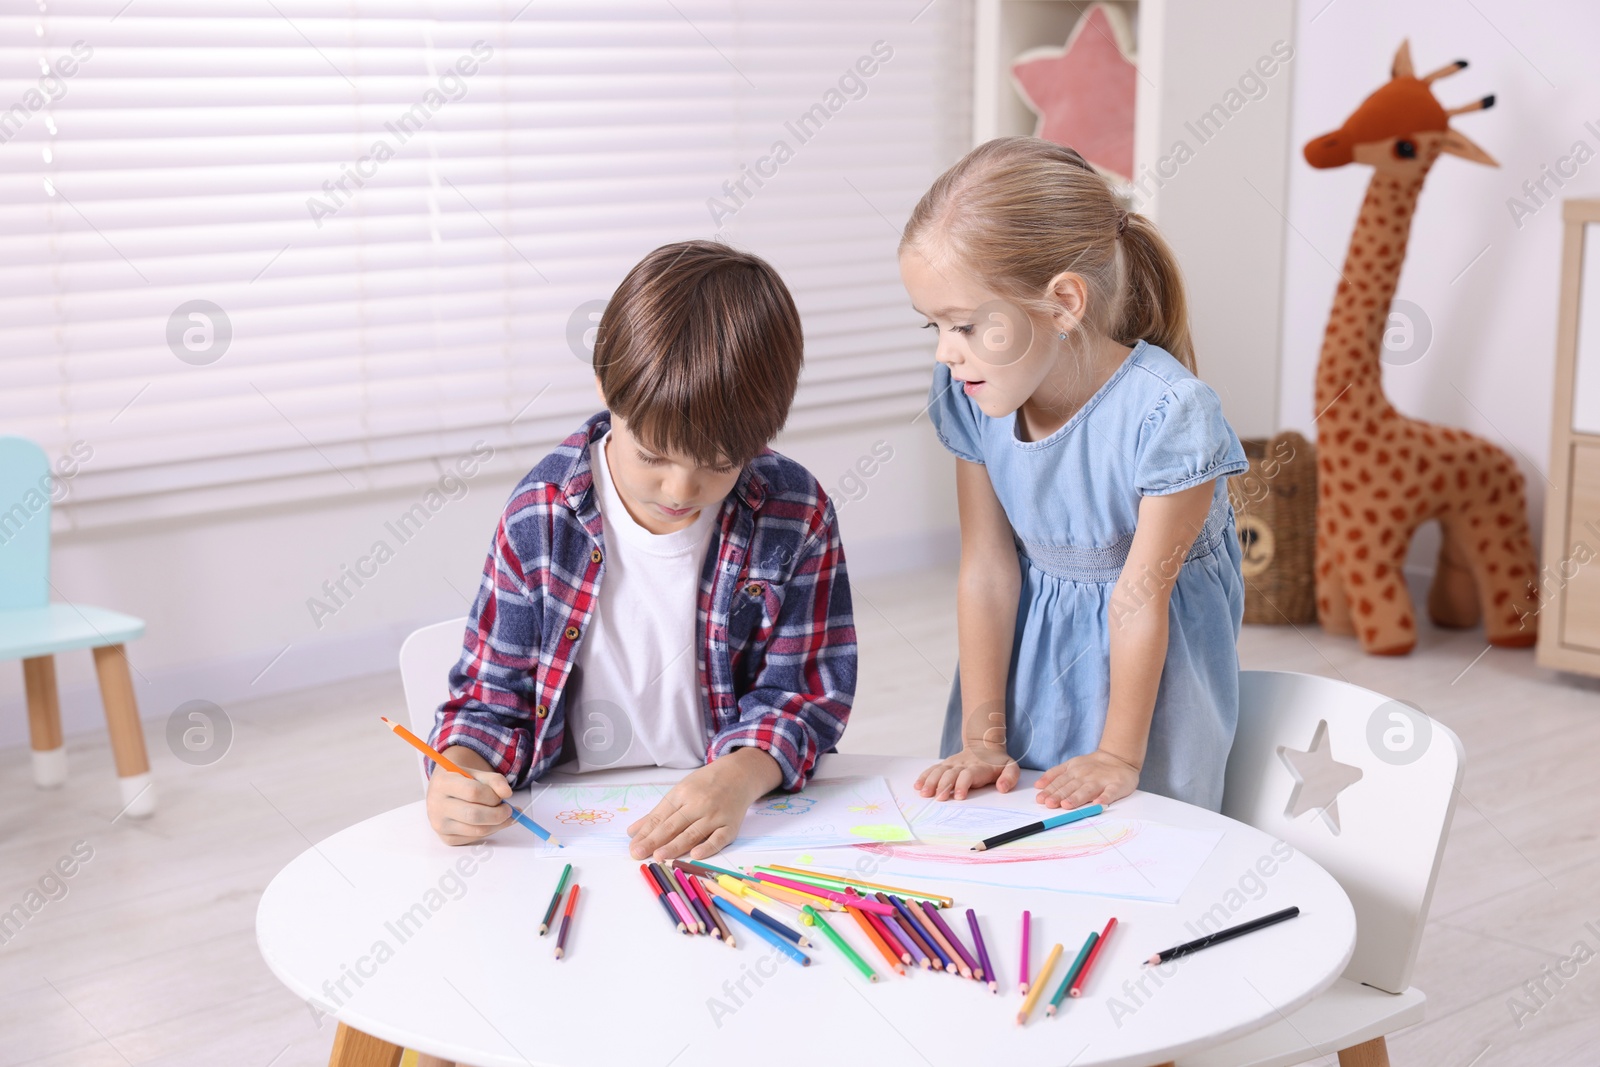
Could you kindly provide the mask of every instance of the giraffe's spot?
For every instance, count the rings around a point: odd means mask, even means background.
[[[1514,521],[1513,517],[1509,513],[1502,512],[1496,516],[1496,523],[1499,527],[1504,528],[1510,527]]]
[[[1364,616],[1370,616],[1373,612],[1374,608],[1371,601],[1363,597],[1359,600],[1357,608],[1359,613]]]
[[[1353,512],[1347,502],[1339,501],[1337,505],[1342,517],[1347,518],[1352,517]]]
[[[1497,591],[1493,598],[1493,604],[1497,607],[1502,606],[1509,598],[1509,592],[1503,589]]]
[[[1397,449],[1397,456],[1402,460],[1410,460],[1413,451],[1407,446],[1403,446]],[[1408,430],[1407,434],[1408,440],[1410,435]]]
[[[1366,636],[1365,639],[1367,644],[1375,644],[1379,633],[1375,627],[1367,627],[1364,632]]]
[[[1419,457],[1416,466],[1417,474],[1424,474],[1431,468],[1432,464],[1430,460],[1425,457]]]
[[[1372,476],[1366,468],[1362,468],[1357,473],[1358,480],[1362,485],[1366,485],[1370,484],[1372,480]]]
[[[1369,524],[1377,525],[1379,519],[1378,514],[1376,510],[1372,508],[1368,508],[1363,511],[1364,517]]]
[[[1379,540],[1381,544],[1387,545],[1394,536],[1394,532],[1392,528],[1388,527],[1384,527],[1381,532]]]
[[[1402,629],[1411,630],[1414,625],[1412,618],[1408,615],[1402,615],[1399,620],[1399,624]]]
[[[1406,489],[1403,496],[1408,499],[1416,497],[1421,491],[1420,486],[1413,484]],[[1397,475],[1396,480],[1399,481],[1404,477],[1399,475],[1397,469]]]
[[[1360,540],[1362,531],[1359,527],[1353,527],[1348,532],[1346,536],[1348,540],[1352,542]]]
[[[1431,490],[1436,494],[1443,492],[1446,486],[1446,479],[1442,473],[1437,475],[1429,484]]]
[[[1500,568],[1498,562],[1490,561],[1485,564],[1486,571],[1490,574],[1498,574]]]
[[[1364,584],[1365,579],[1360,572],[1353,572],[1347,576],[1348,584],[1352,587],[1359,587]]]
[[[1387,500],[1390,494],[1388,488],[1379,486],[1381,487],[1374,490],[1374,497],[1379,500]]]
[[[1358,439],[1351,444],[1353,449],[1357,454],[1362,454],[1368,451],[1370,446],[1367,440],[1363,439]]]
[[[1477,549],[1480,554],[1486,552],[1490,545],[1490,540],[1486,538],[1479,540]],[[1474,525],[1476,525],[1476,520],[1474,520]]]
[[[1476,464],[1478,461],[1478,454],[1476,449],[1466,451],[1465,458],[1468,463]]]
[[[1377,464],[1381,466],[1387,466],[1391,461],[1389,452],[1385,449],[1380,448],[1375,452],[1374,459]]]
[[[1392,602],[1396,599],[1397,593],[1397,588],[1393,582],[1390,582],[1385,585],[1382,595],[1385,600]]]

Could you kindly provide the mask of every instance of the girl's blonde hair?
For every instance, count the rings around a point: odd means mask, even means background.
[[[1046,289],[1054,276],[1067,270],[1083,277],[1090,291],[1085,326],[1128,346],[1141,339],[1164,348],[1193,372],[1195,363],[1183,284],[1175,256],[1152,222],[1122,209],[1109,184],[1075,150],[1034,137],[1005,137],[979,145],[937,179],[912,212],[900,244],[901,252],[913,246],[936,262],[952,260],[998,294],[1040,315],[1049,312]]]

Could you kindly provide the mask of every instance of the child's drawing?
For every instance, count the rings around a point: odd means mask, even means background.
[[[774,850],[835,847],[859,843],[914,842],[914,836],[884,777],[813,780],[801,793],[768,795],[752,805],[731,850]],[[563,852],[625,853],[630,843],[626,828],[653,808],[671,788],[671,784],[603,785],[565,779],[538,792],[528,805],[527,814],[536,821],[559,824]]]
[[[614,812],[608,810],[587,808],[565,810],[557,813],[556,820],[567,825],[599,825],[608,823],[614,818]]]
[[[810,810],[816,803],[815,799],[799,796],[783,796],[764,802],[759,802],[751,809],[754,814],[767,815],[801,815]]]

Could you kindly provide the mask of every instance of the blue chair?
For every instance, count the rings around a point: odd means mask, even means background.
[[[27,700],[35,782],[41,789],[61,786],[66,779],[66,760],[61,728],[54,653],[84,648],[92,648],[126,815],[145,816],[154,811],[155,795],[124,643],[143,635],[146,623],[140,619],[98,607],[50,600],[49,564],[52,476],[46,455],[33,441],[18,437],[0,437],[0,661],[22,659]]]

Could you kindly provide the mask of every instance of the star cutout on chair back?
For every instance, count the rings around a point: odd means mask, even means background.
[[[1336,801],[1342,792],[1363,777],[1363,772],[1359,767],[1339,762],[1333,758],[1328,738],[1328,723],[1322,719],[1317,726],[1309,749],[1302,751],[1283,746],[1278,746],[1278,754],[1295,778],[1295,784],[1290,793],[1285,814],[1290,818],[1297,818],[1306,812],[1318,811],[1333,835],[1341,833]]]
[[[1039,116],[1034,135],[1076,149],[1088,162],[1129,182],[1133,171],[1136,67],[1119,41],[1132,39],[1123,14],[1096,3],[1075,24],[1064,47],[1033,49],[1018,56],[1011,69],[1019,93]]]

